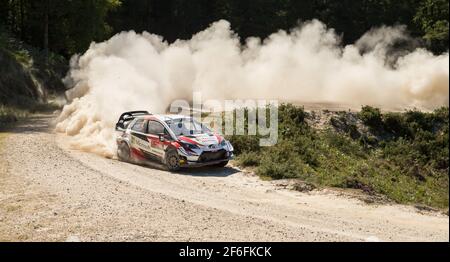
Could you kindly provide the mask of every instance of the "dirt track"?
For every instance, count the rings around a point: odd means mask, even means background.
[[[66,137],[54,134],[50,125],[52,116],[37,116],[27,122],[19,125],[0,141],[0,240],[5,241],[209,241],[449,241],[449,217],[438,213],[419,213],[415,208],[398,205],[368,205],[354,198],[340,196],[332,191],[317,191],[302,193],[281,188],[274,182],[261,181],[256,177],[233,168],[192,170],[179,174],[174,174],[161,170],[133,165],[70,149]]]

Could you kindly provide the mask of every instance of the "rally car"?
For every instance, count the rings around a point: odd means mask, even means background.
[[[123,161],[145,163],[148,161],[156,161],[165,165],[170,171],[176,171],[184,167],[207,166],[212,166],[223,167],[227,165],[229,160],[233,158],[233,146],[222,136],[213,132],[205,125],[197,121],[191,117],[180,115],[155,115],[145,111],[124,112],[120,117],[116,125],[117,139],[117,154],[119,159]]]

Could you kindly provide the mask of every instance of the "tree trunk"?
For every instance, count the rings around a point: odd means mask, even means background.
[[[20,34],[21,40],[24,40],[25,33],[24,32],[24,4],[23,0],[21,0],[19,1],[20,9]]]
[[[11,1],[9,6],[10,8],[10,29],[13,33],[17,33],[17,24],[16,20],[17,16],[16,11],[16,3],[12,1]]]
[[[44,21],[44,48],[46,64],[48,64],[49,48],[49,3],[50,5],[49,0],[45,0]]]

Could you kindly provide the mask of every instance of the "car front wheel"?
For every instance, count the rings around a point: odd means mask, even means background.
[[[177,151],[172,149],[167,152],[165,158],[166,165],[170,172],[171,171],[178,171],[180,168],[180,158],[177,152],[175,152]]]

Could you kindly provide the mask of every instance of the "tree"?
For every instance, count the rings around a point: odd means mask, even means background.
[[[371,28],[386,25],[405,24],[413,36],[423,38],[430,48],[436,52],[445,52],[448,48],[448,0],[360,0],[356,1],[346,0],[179,0],[56,0],[0,0],[0,23],[4,25],[14,34],[28,44],[44,49],[47,45],[43,38],[48,40],[48,50],[67,56],[84,51],[92,41],[103,41],[114,33],[131,30],[139,32],[146,31],[160,35],[170,42],[180,39],[187,39],[213,22],[222,19],[229,20],[233,30],[244,40],[250,36],[265,37],[281,29],[288,30],[296,26],[299,21],[305,21],[317,18],[342,36],[343,44],[353,43]]]
[[[105,22],[108,12],[120,6],[121,2],[118,0],[79,0],[75,1],[67,0],[2,0],[0,3],[1,23],[5,24],[9,30],[22,40],[32,45],[43,49],[44,50],[49,50],[69,56],[75,53],[84,51],[92,41],[102,41],[111,35],[113,29]]]
[[[46,0],[44,4],[44,47],[45,53],[46,63],[48,63],[49,47],[49,16],[50,4],[50,0]]]
[[[423,31],[424,35],[423,37],[427,42],[431,49],[438,52],[443,52],[448,50],[449,40],[449,0],[423,0],[419,6],[415,15],[414,20]]]

